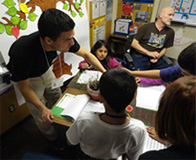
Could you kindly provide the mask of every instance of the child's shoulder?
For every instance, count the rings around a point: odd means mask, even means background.
[[[95,121],[96,118],[97,120],[98,113],[88,112],[82,112],[79,117],[78,117],[76,121],[78,122],[76,123],[80,123],[83,122],[81,123],[86,122],[84,123],[89,122]]]
[[[130,126],[133,128],[137,128],[143,130],[147,130],[145,128],[145,124],[140,120],[133,118],[131,118],[130,121]]]

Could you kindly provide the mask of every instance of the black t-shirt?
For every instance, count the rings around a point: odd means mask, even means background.
[[[49,67],[44,53],[41,45],[39,31],[34,33],[27,36],[23,36],[13,43],[13,44],[10,49],[9,54],[10,58],[9,62],[7,66],[11,74],[11,79],[14,81],[19,81],[34,77],[37,77],[41,75],[47,71]],[[53,59],[57,57],[57,52],[55,51],[48,51],[50,52],[46,52],[46,55],[50,66],[52,63]],[[77,52],[80,48],[80,46],[76,40],[74,38],[74,45],[70,48],[69,52],[73,52],[73,53]]]
[[[174,37],[174,33],[173,29],[170,28],[166,26],[160,31],[157,29],[155,23],[148,23],[150,24],[146,24],[139,28],[138,32],[137,33],[134,37],[139,43],[142,47],[150,51],[155,51],[159,52],[164,48],[168,48],[172,46],[173,46]]]
[[[183,160],[194,160],[196,158],[195,155],[195,148],[196,150],[195,146],[192,146],[189,148],[185,146],[178,146],[174,145],[170,147],[169,148],[157,151],[149,151],[141,155],[140,156],[138,160],[165,160],[169,159],[172,160],[176,159]]]

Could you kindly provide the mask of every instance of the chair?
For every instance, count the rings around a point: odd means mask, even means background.
[[[134,63],[133,59],[131,55],[132,47],[131,49],[131,44],[134,37],[134,34],[130,34],[129,36],[128,34],[128,37],[124,47],[123,52],[124,58],[123,59],[125,60],[126,64],[126,68],[130,69],[131,70],[135,70]]]

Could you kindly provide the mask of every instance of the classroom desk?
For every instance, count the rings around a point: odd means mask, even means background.
[[[134,107],[133,111],[130,114],[131,117],[139,119],[145,123],[143,124],[150,126],[154,126],[154,121],[156,113],[155,111],[148,110],[136,107]],[[80,74],[80,72],[74,77],[68,85],[67,87],[68,87],[65,91],[62,96],[66,93],[69,93],[74,95],[87,93],[86,89],[86,85],[84,84],[80,84],[76,83],[77,80]],[[71,126],[72,122],[66,120],[56,116],[55,115],[54,122],[60,124],[67,126]],[[135,103],[136,102],[132,102],[132,106],[135,106]]]

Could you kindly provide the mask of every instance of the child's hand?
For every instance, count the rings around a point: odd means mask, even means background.
[[[140,78],[138,77],[136,77],[135,80],[137,84],[140,83]]]
[[[82,69],[89,69],[89,64],[87,63],[83,63],[81,66]]]
[[[149,127],[148,126],[147,131],[150,137],[156,140],[161,143],[166,144],[170,144],[170,142],[166,140],[161,139],[156,132],[154,127]]]

